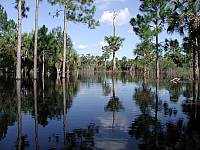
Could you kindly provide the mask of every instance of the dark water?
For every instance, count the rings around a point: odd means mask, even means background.
[[[16,81],[11,79],[0,77],[0,150],[21,149],[96,149],[102,150],[105,149],[109,150],[138,149],[148,150],[153,149],[169,150],[178,149],[182,150],[187,149],[192,149],[196,150],[200,149],[200,111],[198,99],[199,95],[199,85],[190,83],[173,84],[168,81],[163,81],[158,84],[152,81],[143,82],[127,75],[120,75],[113,77],[95,74],[82,74],[63,81],[56,80],[34,81],[28,80]]]

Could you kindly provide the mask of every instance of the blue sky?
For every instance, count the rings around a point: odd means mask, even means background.
[[[135,47],[136,43],[139,43],[139,39],[132,31],[129,21],[131,17],[135,16],[139,13],[138,9],[140,4],[140,0],[96,0],[96,6],[97,10],[95,15],[95,19],[100,20],[100,26],[95,29],[88,29],[86,25],[80,24],[68,23],[67,30],[74,43],[74,47],[79,54],[84,54],[101,55],[101,48],[104,43],[104,37],[108,35],[112,34],[111,16],[110,15],[114,8],[118,13],[117,23],[116,34],[126,39],[125,40],[123,46],[117,53],[118,58],[125,56],[129,58],[134,58],[133,51]],[[54,17],[54,19],[49,13],[55,12],[57,7],[49,5],[46,0],[42,0],[44,1],[40,3],[39,10],[39,26],[45,25],[50,29],[60,26],[63,27],[63,15],[61,14],[58,18]],[[34,30],[34,18],[35,4],[35,0],[26,0],[27,4],[30,8],[30,12],[28,14],[28,18],[23,20],[23,26],[22,32],[30,32]],[[17,11],[14,7],[15,0],[1,0],[0,4],[4,7],[7,12],[9,18],[14,19],[17,23]],[[160,37],[162,41],[167,36],[171,36],[164,33]],[[173,37],[178,38],[177,34]]]

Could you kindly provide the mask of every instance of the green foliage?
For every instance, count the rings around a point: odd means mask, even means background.
[[[184,62],[184,56],[181,52],[182,50],[179,45],[179,42],[176,40],[172,40],[168,41],[167,39],[165,46],[166,52],[164,56],[165,58],[170,60],[174,62],[177,66],[178,67],[182,67],[182,66]]]
[[[16,32],[16,26],[17,26],[15,22],[13,21],[15,20],[8,20],[7,14],[3,7],[0,5],[0,36],[4,36],[1,34],[4,34],[8,32]]]
[[[93,20],[96,9],[97,8],[93,5],[94,1],[95,0],[48,0],[52,5],[59,4],[59,5],[63,5],[66,9],[67,20],[76,23],[81,23],[88,24],[89,29],[90,28],[94,28],[99,25],[99,22],[94,19]],[[60,10],[57,10],[55,16],[58,16],[60,12]]]
[[[103,59],[105,60],[109,59],[111,52],[111,50],[109,46],[103,46],[102,49],[103,54],[102,55]]]
[[[26,1],[24,0],[20,0],[22,1],[21,5],[22,11],[22,17],[27,18],[28,17],[27,12],[31,9],[27,6],[26,5]],[[16,4],[15,8],[18,9],[18,0],[16,0]]]
[[[125,39],[118,36],[106,36],[105,38],[105,42],[109,44],[107,45],[110,46],[105,49],[109,49],[113,51],[111,52],[115,52],[119,50],[122,46],[122,44]]]

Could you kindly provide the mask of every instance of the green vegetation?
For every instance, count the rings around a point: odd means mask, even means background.
[[[175,0],[171,1],[163,0],[156,0],[152,1],[148,0],[141,0],[141,4],[139,8],[140,13],[130,19],[130,23],[135,34],[140,38],[140,42],[136,45],[133,51],[135,57],[131,58],[124,57],[120,60],[115,57],[116,53],[122,46],[125,39],[116,35],[116,18],[118,14],[116,11],[113,11],[113,35],[104,36],[106,45],[102,47],[102,56],[93,56],[90,54],[82,55],[78,55],[72,44],[72,40],[68,34],[67,27],[67,22],[71,21],[73,22],[87,24],[89,28],[94,28],[100,24],[93,18],[96,10],[93,0],[89,1],[82,1],[76,0],[72,1],[62,0],[48,0],[53,5],[61,5],[60,10],[56,10],[55,14],[49,13],[55,17],[64,12],[64,27],[56,27],[51,30],[44,26],[38,28],[38,9],[39,1],[36,0],[35,21],[35,31],[30,33],[21,33],[21,25],[23,17],[28,17],[27,13],[29,10],[24,0],[20,1],[16,1],[16,7],[18,10],[18,25],[12,20],[8,19],[6,11],[0,5],[0,75],[9,74],[19,79],[28,77],[36,79],[38,77],[47,77],[51,76],[56,78],[68,76],[73,70],[90,71],[96,71],[129,72],[134,75],[137,74],[143,74],[145,80],[150,77],[163,78],[167,76],[174,77],[191,78],[190,72],[193,67],[193,80],[199,80],[199,60],[198,49],[200,41],[198,33],[199,31],[199,1]],[[183,35],[183,43],[176,39],[167,39],[162,42],[159,38],[160,34],[164,32],[174,33],[176,31]]]

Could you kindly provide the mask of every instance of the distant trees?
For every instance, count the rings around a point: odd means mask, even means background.
[[[64,27],[63,31],[64,35],[63,50],[63,63],[62,78],[65,78],[65,74],[66,58],[66,53],[67,29],[67,22],[69,21],[81,23],[88,24],[89,29],[90,28],[93,28],[99,24],[98,22],[93,19],[96,9],[94,5],[93,6],[94,1],[92,0],[87,1],[71,0],[72,1],[64,0],[50,0],[48,1],[52,4],[58,4],[63,6],[64,8]],[[56,15],[59,15],[60,10],[57,10]]]

